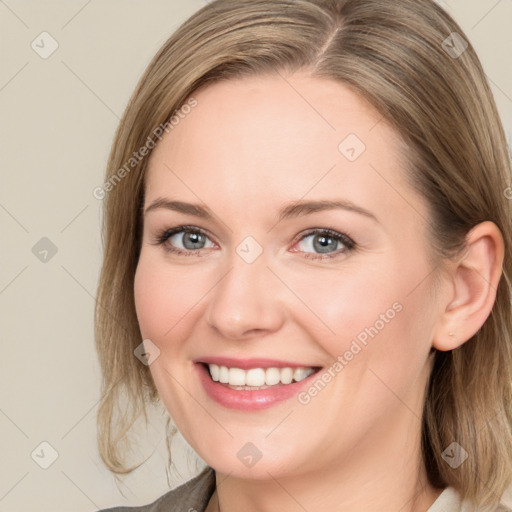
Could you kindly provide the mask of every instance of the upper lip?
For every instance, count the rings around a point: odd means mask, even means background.
[[[196,363],[213,364],[230,368],[250,369],[255,368],[267,368],[274,367],[281,368],[285,367],[298,368],[304,367],[309,368],[309,367],[316,368],[318,366],[288,361],[265,358],[258,358],[242,359],[212,356],[213,357],[206,357],[195,360]]]

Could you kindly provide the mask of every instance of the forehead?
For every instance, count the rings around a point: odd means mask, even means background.
[[[223,201],[223,206],[232,206],[234,212],[242,207],[249,215],[251,208],[305,197],[327,199],[350,195],[351,201],[369,205],[378,197],[382,207],[396,205],[396,187],[405,187],[404,174],[400,160],[400,140],[398,135],[369,104],[347,87],[335,81],[296,73],[290,76],[279,75],[254,77],[218,82],[203,88],[192,95],[198,102],[158,144],[151,157],[146,183],[146,201],[165,195],[195,202]]]

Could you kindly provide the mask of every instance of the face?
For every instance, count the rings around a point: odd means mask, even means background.
[[[425,386],[431,366],[429,356],[436,317],[424,200],[407,184],[398,136],[373,109],[349,89],[336,82],[297,73],[288,77],[254,77],[215,83],[193,94],[198,104],[161,141],[150,158],[145,192],[143,242],[134,284],[137,314],[143,337],[159,350],[150,370],[160,397],[183,435],[202,458],[219,472],[260,479],[318,470],[371,457],[368,446],[382,446],[398,433],[419,435]]]

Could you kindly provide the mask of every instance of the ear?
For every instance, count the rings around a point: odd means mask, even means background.
[[[457,259],[448,271],[449,289],[448,301],[434,333],[433,347],[441,351],[447,351],[455,349],[470,339],[482,326],[490,314],[495,301],[499,281],[501,277],[504,257],[504,243],[502,235],[498,227],[493,222],[485,221],[474,227],[466,236],[466,247],[462,256]]]

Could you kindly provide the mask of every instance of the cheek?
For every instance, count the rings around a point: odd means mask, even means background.
[[[141,253],[134,280],[134,292],[137,317],[143,339],[150,339],[161,351],[150,367],[151,375],[163,402],[172,417],[181,420],[187,417],[187,413],[190,409],[190,399],[187,393],[183,393],[182,383],[189,382],[190,376],[190,365],[183,364],[184,359],[188,359],[185,354],[187,337],[196,321],[195,315],[197,311],[195,307],[208,290],[197,284],[202,282],[196,274],[195,278],[191,272],[178,272],[156,255],[149,252]]]
[[[349,263],[337,271],[322,272],[318,271],[293,275],[289,273],[285,278],[303,304],[295,301],[295,319],[331,357],[335,358],[348,352],[347,357],[359,361],[362,366],[373,365],[383,366],[391,379],[396,368],[413,367],[417,370],[424,362],[430,348],[432,329],[432,305],[429,290],[430,280],[425,279],[430,270],[428,263],[420,257],[414,259],[414,265],[391,254],[386,258],[380,257],[367,261],[364,266]]]
[[[165,340],[175,340],[180,339],[179,334],[193,320],[195,308],[208,290],[208,283],[203,275],[199,275],[195,270],[187,269],[173,270],[172,265],[166,265],[157,259],[141,254],[134,281],[134,291],[137,316],[142,335],[150,339],[161,348]]]
[[[157,268],[148,264],[145,258],[141,255],[135,275],[134,284],[134,291],[136,311],[141,332],[144,338],[149,338],[153,341],[158,340],[165,329],[170,327],[166,325],[166,318],[165,311],[171,310],[172,299],[164,291],[166,287]]]
[[[158,339],[187,317],[194,314],[194,309],[205,296],[207,292],[211,287],[210,281],[211,273],[201,267],[201,265],[184,267],[169,264],[159,254],[143,250],[136,270],[134,284],[135,303],[141,330],[151,331]]]
[[[378,322],[378,327],[381,327],[380,315],[395,318],[397,306],[392,306],[401,299],[396,280],[391,279],[385,260],[363,266],[349,263],[345,266],[338,269],[321,270],[316,269],[305,272],[287,275],[284,279],[300,300],[294,302],[295,320],[314,335],[314,339],[332,356],[336,357],[346,350],[352,339],[359,337],[364,340],[366,330]]]

